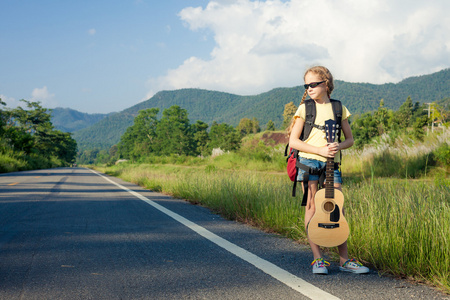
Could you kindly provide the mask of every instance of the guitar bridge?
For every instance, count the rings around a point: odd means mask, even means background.
[[[322,228],[329,229],[339,228],[339,223],[320,223],[319,222],[318,227]]]

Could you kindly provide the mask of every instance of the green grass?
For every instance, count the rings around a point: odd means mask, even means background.
[[[449,174],[450,152],[449,144],[450,130],[446,130],[442,134],[429,136],[423,143],[414,142],[404,137],[397,137],[393,140],[387,136],[383,136],[375,143],[360,149],[352,148],[344,151],[342,169],[344,177],[343,193],[345,198],[346,218],[350,225],[349,254],[383,272],[427,282],[450,294],[450,185]],[[299,205],[302,197],[300,187],[296,199],[291,196],[292,183],[285,173],[286,161],[283,155],[284,145],[276,146],[262,143],[260,134],[247,139],[238,153],[229,153],[217,157],[197,158],[176,157],[162,158],[148,158],[147,164],[125,164],[107,168],[102,171],[141,185],[147,188],[206,206],[228,218],[248,223],[271,232],[276,232],[293,239],[306,243],[306,235],[304,227],[304,208]],[[335,249],[330,252],[333,258]]]
[[[41,155],[33,154],[28,155],[22,152],[14,152],[11,150],[0,149],[0,173],[4,173],[20,171],[41,169],[52,168],[60,167],[70,165],[66,162],[62,161],[54,156],[46,157]]]
[[[349,241],[349,246],[353,254],[372,264],[378,269],[397,275],[410,277],[431,282],[449,292],[450,286],[450,189],[448,180],[445,184],[435,184],[431,181],[421,180],[417,181],[393,179],[378,179],[371,183],[363,183],[355,185],[346,189],[347,211],[350,227],[352,231]]]
[[[0,173],[3,173],[12,172],[20,170],[24,170],[26,166],[26,162],[22,159],[14,156],[12,153],[8,152],[2,153],[4,152],[0,152]]]
[[[450,293],[450,184],[447,178],[436,181],[427,179],[419,180],[371,177],[366,179],[350,178],[344,188],[346,214],[351,230],[349,241],[349,249],[350,255],[374,266],[377,270],[428,282]],[[306,242],[304,226],[304,208],[300,206],[301,191],[295,199],[291,195],[292,184],[284,173],[223,169],[210,164],[195,168],[172,165],[138,165],[127,164],[100,170],[151,189],[206,206],[226,217],[248,223],[268,231],[279,233],[293,239]]]

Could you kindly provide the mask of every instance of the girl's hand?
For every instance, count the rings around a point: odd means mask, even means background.
[[[331,143],[324,147],[319,148],[319,155],[329,158],[333,158],[339,150],[339,144],[336,142],[332,143]]]

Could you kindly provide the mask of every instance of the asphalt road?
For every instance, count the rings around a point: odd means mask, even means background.
[[[0,299],[296,299],[450,299],[446,295],[427,286],[381,276],[375,270],[365,276],[339,272],[337,263],[332,263],[329,276],[312,275],[309,265],[312,259],[309,249],[288,239],[265,233],[249,226],[226,220],[202,207],[147,190],[121,180],[81,168],[61,168],[55,169],[0,174]]]

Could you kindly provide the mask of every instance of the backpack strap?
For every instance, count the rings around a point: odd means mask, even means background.
[[[311,99],[308,99],[304,101],[305,107],[305,123],[302,132],[300,136],[300,140],[305,141],[309,136],[311,131],[314,126],[314,124],[316,116],[316,108],[315,101]]]
[[[308,138],[313,127],[323,130],[325,126],[321,126],[314,124],[316,116],[316,106],[315,101],[311,99],[304,100],[305,108],[305,123],[300,138],[300,140],[304,141]],[[342,119],[342,104],[340,100],[330,99],[335,120],[337,124],[341,125]],[[340,129],[338,132],[338,139],[340,143],[341,131]]]
[[[286,158],[288,155],[289,143],[287,143],[285,147],[284,155]],[[287,160],[289,158],[285,159]]]
[[[334,115],[334,118],[336,122],[339,126],[339,129],[337,133],[338,140],[339,144],[341,142],[342,124],[342,105],[341,101],[333,99],[330,99],[331,102]],[[340,152],[340,159],[342,162],[342,152]]]

